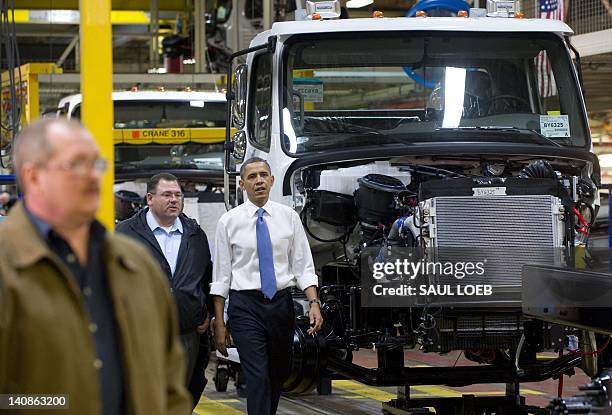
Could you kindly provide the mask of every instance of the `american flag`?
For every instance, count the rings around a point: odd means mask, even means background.
[[[557,95],[557,89],[549,60],[548,59],[545,51],[542,51],[536,58],[535,63],[537,71],[537,78],[541,97],[548,97]],[[564,20],[564,0],[540,0],[540,17],[543,19],[549,19]]]
[[[564,0],[540,0],[540,6],[541,18],[546,19],[551,19],[564,20]]]

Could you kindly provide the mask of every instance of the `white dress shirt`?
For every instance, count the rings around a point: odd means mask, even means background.
[[[177,218],[171,227],[162,227],[149,209],[146,214],[146,220],[148,225],[152,231],[160,247],[163,254],[171,269],[172,276],[174,275],[183,231],[183,227],[179,218]]]
[[[213,278],[210,294],[227,298],[230,290],[260,290],[261,286],[256,234],[257,207],[247,198],[246,202],[227,212],[221,217],[217,226],[214,248]],[[318,285],[318,278],[315,272],[310,247],[299,216],[293,209],[269,200],[263,207],[265,211],[264,216],[271,238],[277,287],[278,291],[296,285],[302,290],[309,287]]]

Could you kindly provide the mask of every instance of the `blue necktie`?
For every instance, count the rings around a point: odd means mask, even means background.
[[[256,224],[256,230],[257,246],[259,261],[259,265],[261,284],[261,289],[263,293],[267,298],[272,299],[277,291],[275,271],[274,272],[273,252],[271,240],[267,225],[263,216],[265,212],[264,208],[259,208],[257,212],[258,216]]]

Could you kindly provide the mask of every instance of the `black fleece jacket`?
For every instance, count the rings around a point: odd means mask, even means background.
[[[142,210],[132,217],[117,224],[116,231],[132,237],[144,243],[157,261],[168,278],[177,307],[178,311],[180,327],[182,333],[192,330],[203,322],[212,308],[209,292],[212,279],[212,263],[208,241],[204,232],[195,220],[181,213],[179,217],[183,226],[183,231],[174,276],[172,276],[171,269],[153,233],[147,224],[146,215],[148,208]]]

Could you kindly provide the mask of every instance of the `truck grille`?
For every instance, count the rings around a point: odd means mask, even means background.
[[[474,197],[468,196],[436,197],[425,202],[431,209],[430,246],[435,247],[438,261],[477,261],[486,259],[484,276],[479,276],[477,282],[473,279],[467,278],[453,282],[463,284],[485,283],[501,287],[520,287],[522,266],[526,264],[553,264],[563,241],[563,228],[561,203],[558,198],[547,195],[529,196],[502,196]]]

